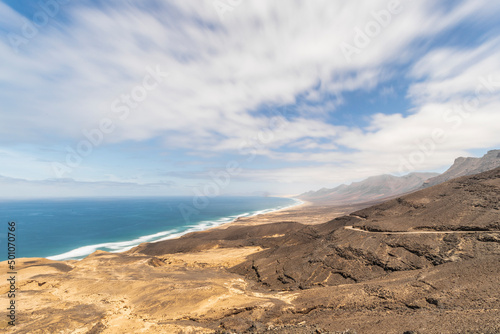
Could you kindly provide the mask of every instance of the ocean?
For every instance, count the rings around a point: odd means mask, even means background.
[[[238,218],[274,211],[299,204],[299,200],[287,198],[269,197],[219,197],[211,198],[208,203],[193,203],[193,197],[164,197],[160,198],[79,199],[0,201],[0,214],[4,226],[0,228],[1,243],[6,245],[8,222],[12,221],[16,222],[16,257],[43,257],[55,260],[80,259],[99,249],[111,252],[119,252],[128,250],[144,242],[151,242],[174,238],[190,232],[203,230],[230,222]],[[0,254],[0,261],[7,260],[7,246]]]

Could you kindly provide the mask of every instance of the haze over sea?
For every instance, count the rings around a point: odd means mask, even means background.
[[[197,209],[193,205],[193,197],[163,197],[161,198],[80,199],[0,201],[2,221],[16,221],[16,229],[17,257],[45,257],[56,260],[71,259],[80,259],[99,249],[112,252],[124,251],[144,242],[150,242],[174,238],[190,232],[203,230],[230,222],[236,218],[269,212],[298,204],[300,201],[288,198],[266,197],[212,197],[206,207]],[[5,252],[0,255],[0,261],[6,260]],[[184,208],[184,213],[180,208]]]

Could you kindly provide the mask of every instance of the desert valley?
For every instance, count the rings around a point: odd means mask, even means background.
[[[207,231],[188,234],[177,239],[143,244],[125,253],[96,252],[82,260],[53,261],[28,257],[19,261],[18,305],[20,315],[16,333],[349,333],[500,333],[500,327],[500,162],[500,151],[491,151],[481,159],[460,159],[443,175],[422,181],[422,185],[409,191],[399,184],[386,194],[390,199],[346,205],[327,206],[324,200],[269,214],[239,219],[233,223]],[[375,189],[352,184],[350,193],[369,188],[369,195],[376,193]],[[0,287],[3,300],[8,285],[3,281]],[[0,326],[5,329],[8,321],[4,318]],[[408,194],[394,194],[403,188]]]

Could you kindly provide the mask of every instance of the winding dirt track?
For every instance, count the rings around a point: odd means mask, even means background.
[[[351,226],[344,226],[344,229],[349,230],[357,231],[367,233],[388,234],[443,234],[448,234],[455,233],[459,234],[472,233],[500,233],[500,231],[405,231],[407,232],[400,231],[396,231],[392,232],[388,231],[369,231],[358,228]]]

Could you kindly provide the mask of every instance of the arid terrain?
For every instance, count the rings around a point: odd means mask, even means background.
[[[401,333],[500,333],[500,179],[500,168],[483,173],[459,178],[372,206],[344,208],[305,206],[292,210],[240,220],[223,228],[189,234],[177,239],[141,245],[123,254],[114,254],[99,251],[80,261],[51,261],[44,259],[24,259],[18,264],[19,272],[18,298],[19,318],[15,333]],[[8,287],[5,281],[0,284],[1,304],[5,304]],[[0,328],[8,330],[6,317],[2,317]]]

